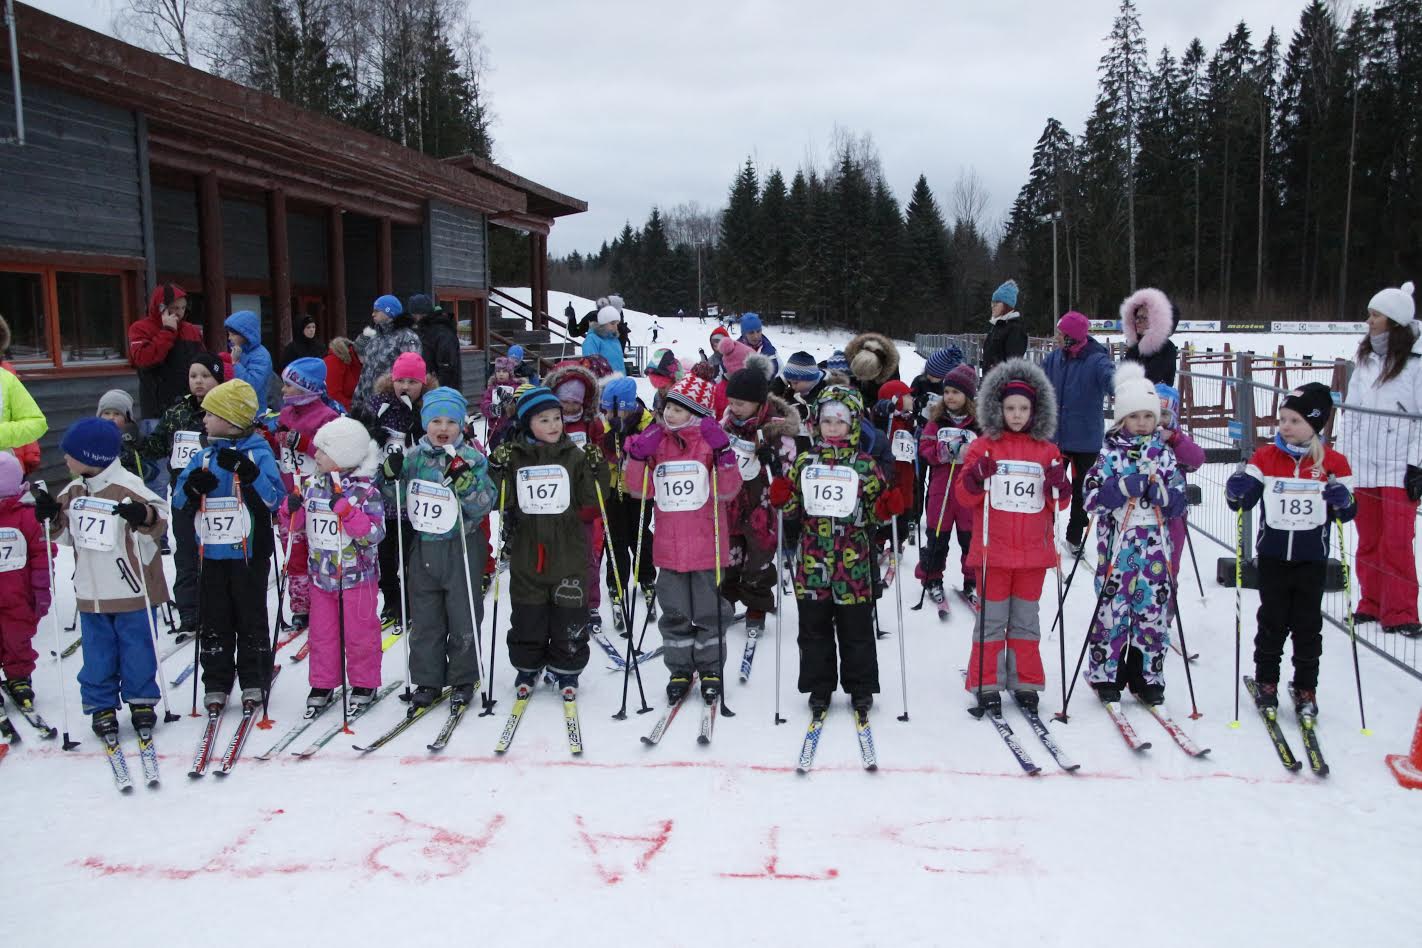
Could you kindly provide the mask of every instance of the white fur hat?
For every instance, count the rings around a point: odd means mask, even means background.
[[[621,314],[618,309],[611,305],[603,306],[598,312],[597,317],[597,324],[601,326],[619,322],[621,321]]]
[[[1113,422],[1119,424],[1129,415],[1138,411],[1146,411],[1160,419],[1160,398],[1153,384],[1146,379],[1144,369],[1140,363],[1132,361],[1123,361],[1116,367],[1114,379],[1114,405]]]
[[[330,421],[319,429],[313,439],[313,446],[324,453],[339,465],[342,470],[359,469],[370,465],[370,472],[361,471],[360,473],[373,473],[375,464],[369,464],[372,455],[378,465],[380,451],[364,426],[353,418],[343,416]]]
[[[1368,304],[1368,310],[1380,313],[1399,326],[1410,326],[1415,318],[1414,285],[1410,281],[1402,284],[1400,288],[1385,288],[1374,295]]]

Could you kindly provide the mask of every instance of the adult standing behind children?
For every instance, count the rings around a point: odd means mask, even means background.
[[[1007,280],[996,289],[991,298],[990,328],[983,342],[980,368],[984,375],[997,365],[1009,359],[1025,356],[1029,343],[1029,336],[1019,313],[1016,308],[1019,292],[1016,280]]]
[[[187,373],[193,356],[206,350],[201,327],[185,320],[187,309],[186,293],[181,286],[170,282],[157,286],[151,295],[145,315],[131,324],[128,331],[128,359],[138,372],[140,387],[140,414],[145,418],[156,419],[169,407],[188,393]]]
[[[406,314],[400,301],[392,295],[383,295],[374,301],[370,323],[353,342],[362,365],[359,378],[353,396],[352,406],[364,406],[368,401],[377,380],[391,371],[395,360],[401,353],[410,352],[422,354],[423,345],[413,326],[413,318]]]
[[[1083,486],[1087,473],[1096,462],[1105,436],[1104,399],[1113,392],[1114,366],[1105,347],[1090,336],[1087,316],[1072,310],[1061,317],[1056,328],[1056,348],[1045,357],[1041,366],[1057,394],[1058,418],[1055,441],[1072,470],[1072,499],[1066,539],[1074,554],[1081,548],[1088,520],[1083,503]]]

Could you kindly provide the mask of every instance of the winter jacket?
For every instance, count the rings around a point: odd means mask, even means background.
[[[486,420],[488,439],[492,444],[502,429],[514,421],[515,416],[511,410],[516,403],[514,393],[520,383],[512,378],[503,382],[491,380],[480,399],[480,412]]]
[[[441,312],[437,312],[425,316],[415,324],[415,330],[421,341],[423,357],[428,370],[436,376],[441,386],[447,386],[462,392],[462,362],[459,338],[454,324],[449,315]]]
[[[1108,549],[1118,551],[1109,562],[1120,562],[1121,555],[1135,549],[1147,551],[1156,546],[1164,547],[1161,529],[1167,518],[1169,508],[1184,509],[1184,480],[1177,475],[1177,460],[1158,432],[1148,436],[1131,436],[1119,430],[1106,435],[1102,453],[1087,475],[1084,484],[1084,507],[1097,518],[1098,550],[1102,555],[1098,564],[1098,572],[1104,569],[1108,561],[1105,554]],[[1166,508],[1149,506],[1145,497],[1137,498],[1133,506],[1125,494],[1121,479],[1133,474],[1146,474],[1166,488]],[[1132,508],[1130,521],[1123,523],[1127,506]]]
[[[193,356],[206,350],[202,329],[194,323],[182,320],[174,331],[164,326],[161,317],[164,306],[165,286],[158,286],[153,290],[145,315],[130,325],[128,332],[128,357],[131,365],[138,371],[140,387],[140,410],[144,418],[156,417],[168,407],[188,393],[188,370]],[[184,294],[174,287],[174,298],[181,298]]]
[[[80,612],[112,614],[144,610],[146,605],[157,606],[170,600],[160,552],[160,543],[167,530],[168,504],[145,486],[139,477],[129,472],[116,460],[94,477],[73,479],[57,496],[62,510],[55,525],[59,542],[75,548],[74,586]],[[130,500],[146,504],[153,509],[148,525],[134,529],[114,513],[108,526],[113,528],[114,550],[100,551],[77,545],[70,528],[78,527],[74,518],[82,516],[88,521],[103,514],[70,513],[74,502],[83,496],[118,502]]]
[[[781,364],[778,358],[778,354],[776,349],[766,335],[762,332],[762,340],[760,346],[755,350],[760,354],[768,358],[772,364],[774,377],[778,377],[781,370]]]
[[[218,452],[225,447],[233,448],[254,462],[259,472],[255,481],[241,483],[241,500],[250,520],[246,542],[226,544],[204,543],[198,533],[204,559],[244,559],[269,557],[273,551],[272,513],[287,494],[275,457],[262,434],[250,431],[236,438],[209,439],[208,446],[194,456],[177,480],[172,493],[174,510],[188,517],[196,519],[204,503],[187,495],[186,483],[193,471],[205,467],[218,477],[217,485],[206,498],[234,497],[234,472],[222,468],[217,462]]]
[[[480,523],[493,507],[497,499],[496,490],[490,479],[487,458],[472,445],[460,438],[454,442],[456,454],[468,465],[469,471],[449,483],[447,473],[451,458],[444,448],[432,445],[426,435],[413,447],[405,452],[401,478],[401,499],[408,503],[410,484],[418,479],[451,488],[460,500],[466,538],[476,533]],[[443,542],[458,539],[458,522],[443,533],[419,533],[422,542]],[[394,483],[382,479],[381,490],[385,503],[390,506],[396,503]]]
[[[634,421],[630,422],[620,419],[609,418],[606,432],[598,443],[609,466],[611,477],[611,488],[622,495],[627,493],[624,472],[624,464],[626,457],[625,444],[627,440],[644,431],[656,422],[655,414],[642,405],[640,398],[637,403],[640,412]]]
[[[581,352],[587,356],[601,356],[606,359],[615,374],[626,375],[626,368],[624,351],[620,340],[616,337],[605,337],[595,330],[587,333],[582,345]]]
[[[1058,402],[1058,422],[1055,442],[1064,453],[1089,453],[1099,451],[1105,432],[1104,406],[1106,397],[1114,392],[1114,365],[1105,346],[1089,336],[1079,354],[1072,355],[1059,348],[1052,351],[1044,359],[1041,367],[1054,387]]]
[[[1259,521],[1256,550],[1258,556],[1291,561],[1321,562],[1327,559],[1330,551],[1330,527],[1334,519],[1347,523],[1356,515],[1356,505],[1350,492],[1347,504],[1340,508],[1328,507],[1320,525],[1309,528],[1290,530],[1270,524],[1271,507],[1265,495],[1273,495],[1281,499],[1287,493],[1285,479],[1301,479],[1325,484],[1331,477],[1345,482],[1352,474],[1347,457],[1325,446],[1321,467],[1316,468],[1309,457],[1295,458],[1273,443],[1258,449],[1250,459],[1244,471],[1251,479],[1249,490],[1238,503],[1229,503],[1230,509],[1253,509],[1262,499],[1266,499]],[[1321,497],[1299,492],[1295,504],[1325,506]]]
[[[230,377],[248,382],[256,392],[259,415],[267,408],[267,388],[272,376],[272,360],[270,354],[261,342],[260,316],[250,311],[240,311],[229,316],[224,325],[231,332],[236,333],[244,339],[239,356],[234,361]]]
[[[0,612],[7,620],[33,627],[49,610],[52,596],[45,542],[45,531],[35,518],[32,505],[21,504],[19,496],[0,499],[0,546],[6,551],[0,563],[23,561],[22,567],[0,573]],[[50,555],[56,552],[51,544]]]
[[[339,474],[339,491],[334,488],[332,474],[319,475],[310,479],[303,493],[303,505],[290,517],[290,529],[297,533],[307,533],[306,541],[308,572],[317,588],[331,593],[379,579],[378,547],[385,535],[385,508],[381,493],[373,478],[379,454],[353,471]],[[349,505],[339,517],[338,542],[344,541],[339,551],[319,548],[306,530],[313,511],[328,512],[343,498]]]
[[[794,438],[798,425],[793,413],[785,402],[772,396],[762,405],[760,410],[742,422],[728,411],[722,418],[722,426],[731,439],[731,447],[736,456],[743,485],[730,505],[729,518],[732,535],[743,537],[752,548],[764,551],[776,546],[776,516],[768,498],[768,487],[772,477],[783,476],[790,469],[797,455]]]
[[[1122,302],[1120,309],[1122,329],[1127,347],[1122,359],[1138,362],[1144,366],[1147,380],[1174,386],[1179,351],[1169,337],[1174,330],[1175,320],[1174,308],[1165,293],[1153,288],[1144,288],[1134,292]],[[1147,307],[1147,332],[1139,338],[1134,323],[1133,313],[1142,303]]]
[[[364,405],[368,400],[378,378],[391,372],[396,357],[405,352],[423,353],[423,344],[413,328],[413,317],[403,313],[379,326],[369,325],[354,341],[357,356],[362,364],[358,381],[353,396],[354,402]]]
[[[888,466],[882,467],[890,482],[889,489],[903,498],[908,510],[913,510],[916,488],[916,460],[902,461],[893,455],[893,442],[896,437],[902,438],[901,431],[909,438],[912,446],[910,458],[917,458],[918,444],[913,414],[904,412],[893,412],[888,416],[883,427],[876,427],[875,432],[882,437],[889,450]]]
[[[203,420],[205,413],[197,397],[188,394],[165,410],[156,427],[138,444],[138,452],[144,459],[155,464],[168,465],[172,455],[174,433],[178,431],[197,432],[205,441],[205,431]]]
[[[645,461],[628,456],[625,479],[630,496],[641,499],[644,482],[649,500],[656,504],[653,540],[653,561],[656,567],[682,573],[714,569],[718,562],[724,568],[729,561],[729,502],[741,489],[741,477],[734,452],[726,448],[718,458],[701,438],[698,420],[694,420],[679,431],[666,431],[652,458]],[[678,502],[671,495],[659,496],[659,472],[665,470],[664,465],[693,464],[700,466],[688,479],[694,482],[705,477],[706,502],[693,510],[670,510],[663,507]],[[714,498],[711,491],[713,467],[715,473],[716,489]]]
[[[1358,488],[1403,487],[1407,465],[1422,466],[1422,422],[1395,416],[1344,411],[1339,420],[1341,430],[1337,440],[1338,447],[1349,459],[1354,471],[1354,482]],[[1416,416],[1422,413],[1422,343],[1418,343],[1399,374],[1380,385],[1385,360],[1371,353],[1359,359],[1350,380],[1345,406]]]
[[[872,540],[878,525],[877,501],[888,486],[877,462],[860,448],[862,429],[851,425],[846,443],[835,444],[817,438],[810,449],[799,454],[788,475],[793,491],[783,510],[786,520],[800,520],[799,553],[795,563],[794,580],[797,598],[846,605],[871,602],[874,593],[871,560],[874,548]],[[853,513],[846,517],[812,515],[805,510],[805,492],[815,480],[813,467],[849,467],[857,474],[859,497]],[[852,411],[861,411],[857,390],[832,385],[821,392],[820,400],[838,400],[850,405]]]
[[[276,429],[279,446],[286,447],[286,433],[294,433],[298,436],[295,450],[314,458],[315,450],[312,441],[321,427],[341,415],[318,396],[305,402],[284,404],[277,416]]]
[[[323,358],[327,372],[326,388],[329,396],[351,412],[355,404],[354,394],[362,369],[362,364],[351,341],[343,337],[332,338],[328,351]]]
[[[930,410],[931,419],[920,434],[919,456],[928,468],[928,487],[923,519],[925,528],[936,533],[952,529],[969,530],[972,522],[972,510],[956,499],[954,488],[963,470],[961,460],[967,448],[980,433],[977,421],[970,415],[950,417],[940,403]]]
[[[7,369],[0,368],[0,450],[8,449],[17,452],[28,445],[39,440],[48,430],[47,419],[18,377]]]
[[[1029,336],[1023,324],[1020,313],[1015,310],[990,319],[990,328],[983,341],[980,369],[985,376],[991,369],[1008,360],[1025,356],[1029,343]]]
[[[122,436],[119,459],[124,469],[138,476],[150,490],[158,494],[164,485],[162,479],[164,468],[163,462],[151,460],[142,455],[141,440],[133,431],[125,431]]]

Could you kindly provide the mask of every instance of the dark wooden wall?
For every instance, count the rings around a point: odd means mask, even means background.
[[[48,432],[41,440],[42,466],[37,476],[50,482],[51,488],[68,482],[69,478],[59,446],[64,431],[80,418],[94,415],[101,394],[110,389],[123,389],[133,396],[136,410],[138,402],[138,380],[136,374],[95,377],[69,377],[61,379],[25,379],[24,384],[43,412],[49,425]]]
[[[486,238],[485,217],[474,211],[431,200],[429,207],[429,227],[431,238],[431,269],[434,286],[487,289]]]
[[[327,262],[327,224],[324,215],[291,212],[288,216],[288,237],[292,285],[303,287],[311,286],[323,287],[328,283]]]
[[[201,272],[198,229],[197,200],[194,190],[183,190],[154,184],[152,191],[158,273],[166,275],[179,274],[197,277]],[[185,287],[190,291],[199,290],[199,286]]]
[[[223,198],[221,203],[223,258],[224,273],[228,280],[269,280],[270,266],[267,242],[266,211],[264,205],[233,198]],[[270,345],[276,341],[272,338],[263,341]]]

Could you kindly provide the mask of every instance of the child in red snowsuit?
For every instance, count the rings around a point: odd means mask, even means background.
[[[21,463],[11,452],[0,452],[0,666],[4,672],[6,688],[18,702],[33,701],[32,676],[37,655],[32,645],[39,621],[50,610],[51,590],[44,531],[36,520],[32,506],[22,504],[20,499],[24,486]]]

